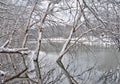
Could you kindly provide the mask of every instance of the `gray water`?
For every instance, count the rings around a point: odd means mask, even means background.
[[[92,67],[94,67],[92,74],[89,79],[85,84],[104,84],[102,83],[96,83],[95,81],[99,80],[99,79],[104,73],[105,72],[112,70],[113,71],[117,69],[118,69],[120,61],[120,52],[118,52],[118,50],[114,47],[108,47],[110,48],[104,47],[93,46],[89,46],[81,45],[83,46],[76,44],[78,45],[70,49],[71,50],[67,53],[66,54],[62,60],[62,61],[66,68],[69,65],[68,69],[67,69],[71,75],[76,75],[80,74],[88,69]],[[53,45],[45,44],[42,49],[44,52],[44,50],[47,51],[47,56],[46,54],[47,59],[45,60],[47,60],[52,64],[50,65],[57,66],[56,61],[58,57],[58,55],[61,49],[63,44],[57,44],[57,43]],[[81,75],[81,79],[87,80],[88,76],[89,73],[85,73],[82,77]],[[66,79],[66,83],[65,81],[61,83],[57,83],[60,84],[68,84]],[[108,84],[115,84],[115,82],[113,83],[105,83]],[[79,82],[79,83],[82,81],[76,78]],[[118,82],[117,80],[116,84]]]
[[[98,70],[108,70],[112,68],[114,69],[115,68],[119,65],[120,59],[120,52],[118,52],[118,50],[114,47],[105,48],[107,47],[90,46],[78,46],[76,47],[70,49],[72,50],[68,51],[68,53],[64,56],[63,61],[64,62],[66,62],[70,60],[77,61],[79,65],[80,64],[83,65],[84,63],[84,67],[87,66],[85,67],[96,65]],[[50,61],[51,60],[56,61],[58,57],[58,55],[62,46],[63,45],[59,44],[55,47],[53,47],[47,48],[47,58],[48,56]]]

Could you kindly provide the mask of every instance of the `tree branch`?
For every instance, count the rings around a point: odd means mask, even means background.
[[[4,84],[14,79],[19,77],[21,75],[27,71],[27,68],[25,69],[12,77],[5,80],[3,83]]]
[[[0,53],[14,53],[25,54],[26,53],[27,55],[27,52],[23,52],[29,50],[26,48],[6,48],[0,47]]]

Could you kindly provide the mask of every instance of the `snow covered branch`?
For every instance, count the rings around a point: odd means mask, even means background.
[[[74,82],[71,77],[71,76],[65,68],[62,62],[62,59],[64,55],[64,51],[67,49],[68,45],[70,42],[75,29],[74,26],[71,30],[71,31],[67,40],[63,46],[63,47],[59,55],[59,57],[56,62],[57,62],[57,63],[63,71],[67,78],[69,82],[69,84],[74,84]]]
[[[0,47],[0,53],[15,53],[24,54],[28,52],[24,52],[28,50],[27,48],[6,48]]]

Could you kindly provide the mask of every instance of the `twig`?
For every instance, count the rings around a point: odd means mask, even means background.
[[[21,75],[27,71],[27,68],[25,69],[19,73],[10,78],[6,79],[3,83],[4,84],[16,78],[17,78]]]

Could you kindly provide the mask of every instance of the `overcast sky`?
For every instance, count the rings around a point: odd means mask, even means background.
[[[63,8],[67,8],[66,9],[69,7],[64,3],[66,2],[62,2],[62,1],[58,3],[60,4],[55,4],[54,7],[54,11],[53,9],[54,13],[53,12],[54,16],[54,17],[51,18],[52,20],[63,23],[67,24],[71,24],[73,22],[74,18],[73,18],[75,15],[76,10],[75,12],[76,6],[76,1],[78,0],[71,0],[71,2],[67,2],[72,5],[69,5],[73,7],[70,12],[70,10],[64,10]],[[21,6],[26,6],[28,0],[12,0],[13,3],[17,5],[21,5],[19,6],[23,5]],[[41,3],[40,8],[44,9],[45,11],[47,7],[49,2],[48,0],[41,0]],[[38,17],[37,17],[38,19],[40,18]],[[84,18],[80,19],[83,20],[83,19]],[[56,12],[57,11],[59,12]]]

